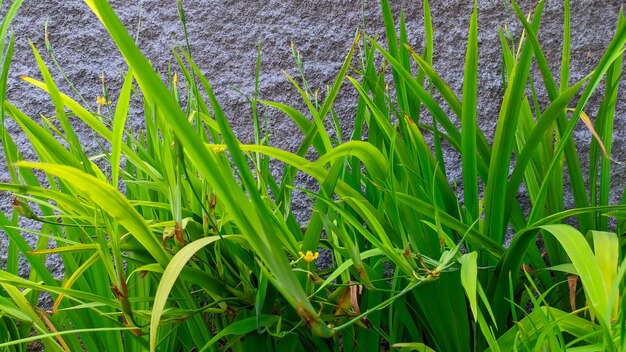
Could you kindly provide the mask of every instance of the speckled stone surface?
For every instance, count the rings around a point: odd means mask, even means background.
[[[245,141],[252,140],[252,121],[249,108],[244,99],[233,87],[248,95],[253,91],[257,44],[262,42],[261,98],[299,106],[297,93],[281,71],[296,75],[296,66],[291,56],[290,43],[295,43],[303,58],[305,72],[313,90],[331,84],[352,42],[356,31],[364,20],[369,34],[384,34],[379,1],[337,0],[194,1],[184,0],[189,36],[193,56],[212,84],[238,136]],[[87,100],[94,104],[101,91],[99,75],[105,73],[111,94],[115,97],[120,87],[120,73],[126,70],[124,61],[102,26],[81,0],[26,0],[14,23],[16,43],[13,65],[10,71],[8,99],[31,116],[50,115],[54,112],[47,95],[17,78],[21,75],[40,77],[28,41],[32,40],[47,62],[51,63],[44,47],[44,22],[48,19],[50,39],[61,66]],[[479,121],[488,138],[492,138],[502,94],[500,48],[497,30],[506,24],[514,34],[519,34],[519,28],[507,1],[479,1]],[[139,47],[161,72],[166,72],[168,63],[174,61],[170,48],[183,38],[175,1],[155,0],[133,1],[110,1],[131,33],[139,32]],[[572,0],[572,80],[580,79],[597,63],[612,35],[622,1]],[[430,0],[435,31],[434,67],[457,93],[461,93],[466,39],[472,5],[468,0]],[[539,38],[555,71],[560,63],[562,35],[562,1],[548,1]],[[294,123],[275,111],[264,109],[273,145],[293,150],[301,138]],[[394,0],[392,6],[397,16],[403,8],[408,22],[410,44],[420,52],[423,45],[422,10],[420,1]],[[346,83],[334,107],[349,132],[355,112],[355,91]],[[624,100],[623,90],[620,94],[614,149],[617,159],[625,160]],[[591,136],[584,127],[575,131],[584,164]],[[18,145],[23,146],[26,158],[32,157],[27,140],[9,120],[8,129]],[[97,146],[85,126],[75,124],[87,150],[96,150]],[[615,166],[615,200],[623,187],[623,167]],[[294,208],[306,219],[308,210],[305,196],[294,199]],[[136,108],[131,111],[134,128],[140,128],[141,111]],[[7,213],[10,209],[10,195],[3,194],[0,208]],[[0,182],[9,180],[4,160],[0,160]],[[6,236],[0,233],[0,254],[6,254]],[[593,116],[599,104],[597,99],[593,99],[587,113]],[[452,165],[460,161],[455,153],[447,152],[446,157]],[[52,70],[61,88],[70,93],[57,71]],[[62,275],[62,265],[52,259],[51,264],[58,275]],[[459,177],[460,170],[451,169],[451,177]],[[528,9],[532,1],[522,1],[523,8]]]

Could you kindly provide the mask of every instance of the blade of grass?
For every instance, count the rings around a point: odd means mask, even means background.
[[[124,144],[122,138],[123,138],[124,128],[128,114],[133,78],[132,70],[129,70],[126,76],[116,105],[111,144],[111,179],[113,188],[117,189],[119,181],[118,178],[120,167],[119,163],[121,158],[122,148]]]
[[[215,236],[201,239],[188,244],[180,250],[177,254],[173,256],[171,260],[165,269],[154,297],[154,303],[152,309],[152,313],[150,321],[150,350],[154,352],[157,348],[159,325],[168,297],[176,281],[179,277],[181,272],[191,258],[201,249],[215,242],[230,237],[228,236],[219,237]]]
[[[461,123],[462,129],[461,139],[462,149],[461,153],[462,159],[463,190],[464,194],[464,203],[467,213],[467,223],[473,223],[478,217],[478,181],[476,144],[477,122],[477,88],[478,66],[478,18],[477,0],[474,3],[474,9],[471,16],[464,72],[462,115]]]
[[[130,232],[148,251],[154,258],[158,262],[162,265],[166,265],[169,259],[164,250],[154,236],[145,221],[137,211],[130,204],[126,198],[110,185],[90,175],[88,175],[75,168],[69,166],[27,162],[20,162],[15,165],[21,167],[36,168],[59,177],[69,182],[75,187],[90,196],[91,200],[108,213]]]

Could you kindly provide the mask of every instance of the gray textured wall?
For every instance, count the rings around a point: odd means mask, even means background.
[[[290,42],[294,41],[301,52],[309,81],[314,88],[322,88],[333,80],[362,20],[361,1],[354,0],[189,1],[182,1],[186,10],[192,50],[196,60],[214,86],[221,102],[239,136],[246,141],[252,137],[252,121],[245,101],[231,86],[250,94],[253,90],[257,40],[262,42],[261,98],[294,104],[298,97],[280,69],[296,74],[290,51]],[[45,52],[43,32],[45,18],[49,19],[50,38],[62,67],[86,98],[95,105],[95,99],[101,92],[99,76],[103,71],[108,78],[111,94],[116,97],[120,82],[119,78],[126,65],[97,19],[80,0],[26,0],[14,24],[16,39],[15,57],[10,74],[9,99],[31,116],[54,114],[47,97],[38,90],[19,80],[18,75],[40,76],[27,41],[31,39],[40,51]],[[479,1],[480,61],[479,86],[479,121],[489,136],[494,130],[500,102],[500,46],[496,30],[507,23],[514,32],[520,28],[503,0]],[[176,40],[183,40],[175,0],[116,1],[111,1],[128,29],[134,32],[141,17],[140,47],[159,69],[165,70],[172,57],[169,49]],[[598,61],[613,32],[622,1],[581,0],[572,2],[572,79],[580,79]],[[457,92],[461,91],[466,35],[472,4],[469,0],[430,0],[435,30],[435,67]],[[548,1],[540,35],[548,60],[559,65],[562,25],[562,1]],[[300,134],[294,133],[295,125],[274,111],[265,110],[269,119],[272,144],[288,148],[299,142]],[[400,0],[391,2],[396,13],[402,8],[406,9],[411,43],[417,50],[422,48],[422,14],[421,1]],[[335,105],[340,118],[348,127],[354,115],[354,91],[347,84]],[[364,13],[369,33],[383,33],[378,0],[365,0]],[[622,142],[625,133],[622,119],[616,123],[616,145],[617,159],[626,159]],[[590,140],[590,134],[583,127],[575,134],[584,151]],[[77,125],[89,149],[96,149],[85,127]],[[10,131],[20,146],[28,144],[10,123]],[[621,185],[623,169],[617,169],[615,183]],[[8,212],[11,204],[4,196],[1,210]],[[6,169],[1,167],[0,181],[8,181]],[[623,116],[624,104],[620,98],[618,113]],[[528,9],[530,1],[522,1],[523,8]],[[449,160],[455,163],[455,155],[449,154]],[[133,110],[138,120],[142,112]],[[0,234],[0,242],[5,242],[5,236]],[[60,86],[69,91],[59,78]]]

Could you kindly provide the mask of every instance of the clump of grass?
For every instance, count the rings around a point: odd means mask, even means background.
[[[0,347],[21,351],[29,341],[42,340],[47,350],[209,350],[250,349],[359,350],[373,346],[388,346],[402,350],[493,350],[586,348],[608,350],[624,350],[623,245],[605,218],[623,218],[624,204],[609,204],[611,139],[626,29],[621,13],[615,35],[592,74],[569,85],[569,1],[565,1],[563,56],[558,87],[536,37],[543,9],[541,1],[526,16],[514,2],[512,6],[525,30],[518,43],[501,33],[506,85],[495,135],[491,144],[477,125],[478,10],[475,4],[468,33],[463,92],[458,96],[432,68],[433,40],[429,2],[424,0],[425,51],[420,54],[409,48],[404,16],[400,16],[399,35],[388,1],[381,0],[388,47],[363,33],[358,35],[323,101],[288,75],[308,110],[304,112],[283,103],[258,99],[259,64],[254,95],[249,98],[255,123],[255,144],[242,144],[233,133],[208,81],[194,62],[188,46],[172,50],[181,76],[171,74],[166,85],[151,67],[106,1],[90,0],[85,2],[99,17],[129,65],[121,91],[109,107],[113,123],[59,91],[36,47],[32,48],[44,80],[24,79],[50,94],[60,127],[55,129],[48,118],[40,125],[3,98],[2,111],[22,127],[39,159],[25,162],[9,137],[1,139],[13,182],[0,184],[2,190],[14,193],[18,201],[11,219],[0,213],[0,224],[10,239],[9,257],[12,264],[0,276]],[[305,134],[295,154],[272,147],[262,139],[258,111],[260,105],[283,111]],[[350,136],[349,140],[333,139],[324,125],[341,90],[355,88],[359,95],[353,132],[344,134],[336,122],[337,136]],[[112,172],[103,172],[81,146],[67,116],[75,116],[112,145],[104,157]],[[320,191],[302,189],[314,198],[314,206],[304,232],[290,208],[295,176],[300,171],[318,182]],[[32,249],[18,234],[17,215],[33,214],[28,203],[38,206],[42,225],[38,246]],[[595,135],[588,167],[582,168],[571,133],[581,118]],[[463,193],[461,202],[449,180],[441,151],[446,146],[461,155]],[[126,129],[130,99],[134,94],[143,100],[145,128],[137,137]],[[604,100],[593,125],[585,112],[589,98],[604,79]],[[60,254],[66,271],[64,280],[55,280],[45,266],[46,255]],[[320,248],[330,250],[334,265],[320,271],[314,263]],[[19,278],[14,262],[20,252],[32,267],[30,278]],[[533,208],[526,217],[517,199],[522,181]],[[526,87],[543,84],[551,102],[542,107],[534,89],[528,95]],[[47,312],[36,306],[42,292],[52,295],[55,305]],[[284,164],[281,178],[274,178],[269,169],[270,159]],[[13,39],[6,49],[2,84],[5,88]],[[563,194],[572,193],[577,207],[564,210]],[[534,60],[544,82],[534,82],[529,73]],[[50,188],[42,187],[33,170],[45,171]],[[361,66],[351,69],[357,47],[363,55]],[[450,109],[444,109],[427,86],[433,87]],[[504,247],[507,228],[515,232],[509,248]],[[577,217],[579,230],[563,223],[569,217]],[[584,171],[595,181],[588,191],[584,185]],[[451,111],[461,122],[460,131],[445,111]],[[316,161],[304,158],[311,147],[318,153]],[[391,76],[395,94],[390,96],[386,78]],[[425,133],[435,134],[434,145],[428,145]],[[185,24],[184,10],[178,1],[181,23]],[[534,244],[541,233],[546,247]],[[377,55],[384,59],[382,67],[375,64]],[[48,249],[50,238],[57,247]]]

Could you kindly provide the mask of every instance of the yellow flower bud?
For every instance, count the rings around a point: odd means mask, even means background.
[[[309,250],[305,252],[307,253],[299,252],[299,254],[302,258],[305,261],[309,263],[314,261],[315,260],[319,257],[319,252],[315,252],[314,255],[312,251]]]
[[[96,103],[101,106],[106,105],[110,105],[111,103],[111,101],[108,101],[104,98],[106,97],[98,96],[96,100]]]
[[[226,149],[227,148],[223,145],[214,145],[212,148],[215,153],[220,153],[225,151]]]

